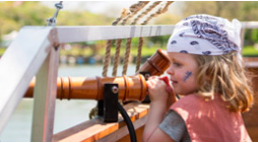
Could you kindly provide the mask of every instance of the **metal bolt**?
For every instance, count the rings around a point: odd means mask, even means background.
[[[112,88],[112,92],[115,94],[119,93],[118,92],[118,87],[117,86],[113,86]]]
[[[144,76],[146,80],[150,77],[150,74],[145,74]]]
[[[62,3],[57,3],[56,2],[55,7],[59,9],[63,9],[63,7]]]

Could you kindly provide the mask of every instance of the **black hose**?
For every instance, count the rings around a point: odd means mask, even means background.
[[[137,139],[134,127],[132,123],[130,118],[125,110],[118,101],[118,109],[124,119],[125,123],[126,122],[130,136],[131,142],[137,142]]]

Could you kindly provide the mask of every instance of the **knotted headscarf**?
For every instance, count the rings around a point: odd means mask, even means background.
[[[241,24],[238,20],[234,19],[231,23],[229,20],[222,18],[203,14],[198,15],[193,15],[184,19],[177,24],[173,33],[171,36],[167,45],[167,51],[170,52],[188,53],[192,54],[205,55],[221,55],[229,53],[233,51],[241,51],[241,39],[240,41]]]

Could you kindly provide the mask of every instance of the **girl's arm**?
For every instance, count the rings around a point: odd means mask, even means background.
[[[176,97],[172,98],[168,96],[174,96],[173,92],[168,93],[167,87],[168,85],[162,80],[156,77],[152,77],[152,79],[151,77],[147,83],[150,99],[151,100],[149,113],[148,114],[147,120],[144,131],[143,136],[143,141],[152,141],[150,142],[159,141],[173,141],[169,136],[160,129],[159,128],[160,123],[162,122],[168,109],[168,108],[172,102],[168,102],[169,99],[172,100]]]
[[[165,104],[155,103],[151,103],[150,108],[150,112],[149,110],[148,117],[147,122],[146,122],[144,131],[143,136],[143,141],[146,142],[160,142],[165,141],[170,142],[174,141],[172,138],[162,131],[159,127],[160,124],[163,120],[165,116],[166,112],[165,112],[166,107]]]

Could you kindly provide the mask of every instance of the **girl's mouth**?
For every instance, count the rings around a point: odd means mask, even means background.
[[[172,85],[173,84],[179,83],[177,81],[171,80],[172,81]]]

